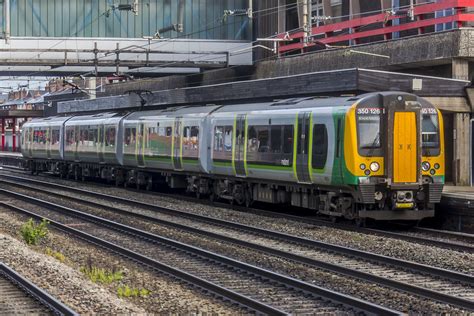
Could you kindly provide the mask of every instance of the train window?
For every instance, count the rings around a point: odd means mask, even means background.
[[[268,152],[270,151],[269,142],[269,131],[267,126],[263,127],[260,127],[257,131],[258,151],[259,152]]]
[[[285,154],[289,154],[293,153],[293,143],[294,131],[294,127],[291,125],[285,125],[283,128],[283,153]]]
[[[257,132],[255,127],[251,126],[248,131],[248,151],[251,152],[256,152],[258,148],[257,137]]]
[[[171,137],[172,135],[172,127],[167,127],[166,130],[166,135],[167,137]]]
[[[224,148],[226,152],[228,152],[232,151],[232,139],[233,127],[231,126],[225,126],[224,135]]]
[[[215,128],[214,141],[214,151],[221,152],[219,151],[223,151],[223,137],[224,127],[218,126]]]
[[[199,131],[199,127],[195,126],[188,126],[184,128],[183,146],[183,150],[188,151],[188,150],[197,151],[199,147],[198,148],[199,142],[198,143]]]
[[[328,142],[328,135],[326,126],[323,124],[315,124],[313,130],[313,146],[312,167],[315,169],[323,169],[326,163],[327,158]]]
[[[270,149],[272,153],[281,153],[282,137],[282,126],[271,126],[270,129]]]
[[[422,148],[439,148],[439,132],[438,119],[437,115],[424,114],[426,115],[422,115]]]
[[[125,131],[125,142],[124,142],[126,146],[134,145],[136,141],[136,128],[126,128]]]
[[[51,145],[55,145],[59,143],[60,133],[59,129],[55,128],[56,129],[52,129],[51,136]]]
[[[381,146],[380,129],[381,119],[380,115],[358,115],[358,128],[359,144],[359,148],[366,149],[371,149],[380,148]]]
[[[105,141],[105,146],[109,146],[111,147],[115,146],[115,144],[116,132],[115,127],[108,127],[106,128]]]

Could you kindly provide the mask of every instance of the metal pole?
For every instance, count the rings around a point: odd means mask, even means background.
[[[2,151],[5,151],[5,124],[6,122],[5,118],[3,118],[1,119],[2,125],[1,131],[2,133]]]
[[[304,33],[303,42],[305,48],[308,44],[309,40],[309,29],[308,24],[309,24],[308,20],[309,20],[308,8],[308,4],[309,0],[303,0],[303,29]]]
[[[4,12],[5,20],[4,31],[5,41],[8,45],[10,41],[10,31],[11,33],[10,25],[10,0],[4,0]]]
[[[16,118],[14,117],[13,116],[12,133],[12,152],[16,152]]]
[[[120,44],[118,43],[116,43],[116,61],[115,59],[116,65],[116,75],[119,76],[120,74]]]

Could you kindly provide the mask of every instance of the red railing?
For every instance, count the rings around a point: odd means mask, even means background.
[[[361,40],[376,36],[383,36],[385,40],[391,39],[393,33],[415,30],[418,34],[422,34],[426,33],[426,28],[432,26],[436,29],[436,25],[448,23],[453,23],[455,28],[462,27],[465,23],[474,21],[474,12],[469,14],[468,9],[474,10],[474,0],[439,0],[438,2],[419,5],[413,8],[413,20],[402,24],[393,25],[393,21],[407,17],[409,9],[403,8],[394,15],[387,12],[383,12],[368,16],[355,18],[346,21],[313,27],[310,41],[304,46],[304,32],[300,31],[288,34],[293,42],[280,42],[279,49],[279,54],[283,54],[292,51],[303,50],[314,45],[331,44],[351,41],[354,44],[358,44]],[[452,15],[439,17],[426,18],[425,15],[448,9],[453,9]],[[278,38],[285,38],[285,34],[279,34]],[[370,30],[363,30],[370,25]]]

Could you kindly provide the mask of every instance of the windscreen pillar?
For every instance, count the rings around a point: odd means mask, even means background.
[[[470,185],[470,153],[471,148],[470,139],[470,120],[471,116],[470,113],[454,113],[454,132],[453,136],[454,140],[453,160],[454,182],[455,185]],[[469,63],[467,59],[457,58],[452,59],[452,79],[469,80]],[[446,163],[450,163],[448,160]]]

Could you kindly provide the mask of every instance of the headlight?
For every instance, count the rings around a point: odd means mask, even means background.
[[[439,169],[440,168],[440,164],[436,163],[435,162],[434,167],[435,169]]]
[[[423,163],[422,161],[422,170],[426,172],[427,171],[429,170],[431,166],[429,162],[428,161],[424,161]]]
[[[360,169],[363,170],[367,169],[366,168],[366,165],[363,163],[360,164]]]
[[[380,169],[380,165],[376,162],[372,162],[370,165],[370,169],[372,172],[376,172]]]

